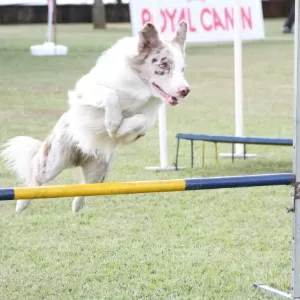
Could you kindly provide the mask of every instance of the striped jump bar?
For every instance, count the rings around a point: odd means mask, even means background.
[[[54,198],[81,196],[109,195],[126,194],[147,193],[164,192],[187,191],[196,190],[217,189],[230,188],[253,187],[264,186],[289,185],[295,182],[295,178],[294,174],[288,173],[284,173],[280,174],[271,174],[255,175],[237,176],[221,177],[203,178],[181,179],[172,180],[150,181],[123,182],[109,183],[85,184],[53,186],[29,187],[1,188],[0,191],[0,201],[24,199],[31,199]]]

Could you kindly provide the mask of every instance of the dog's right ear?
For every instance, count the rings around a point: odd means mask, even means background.
[[[183,20],[178,24],[175,35],[172,41],[174,43],[180,46],[184,53],[186,41],[188,28],[187,22]]]
[[[139,35],[138,50],[141,54],[141,52],[146,52],[150,51],[154,48],[156,48],[160,45],[161,41],[160,40],[158,31],[152,23],[148,23],[146,24],[145,24],[141,31],[140,30]]]

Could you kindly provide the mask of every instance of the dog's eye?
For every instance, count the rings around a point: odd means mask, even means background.
[[[164,62],[160,64],[160,66],[162,69],[166,69],[168,66],[169,65],[165,62]]]

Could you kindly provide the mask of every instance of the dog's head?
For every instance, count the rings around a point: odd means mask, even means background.
[[[138,53],[136,59],[136,68],[141,78],[148,84],[153,96],[157,97],[167,102],[171,105],[177,105],[180,99],[186,97],[190,91],[190,88],[184,76],[185,62],[185,47],[187,31],[187,23],[183,20],[178,26],[174,37],[169,41],[163,40],[161,39],[157,30],[153,24],[149,23],[146,24],[139,33],[138,42]]]

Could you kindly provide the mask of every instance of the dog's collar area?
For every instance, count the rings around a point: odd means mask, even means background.
[[[157,91],[167,100],[170,105],[177,105],[179,100],[179,99],[170,95],[164,91],[161,87],[156,84],[157,83],[152,82],[152,84]]]

